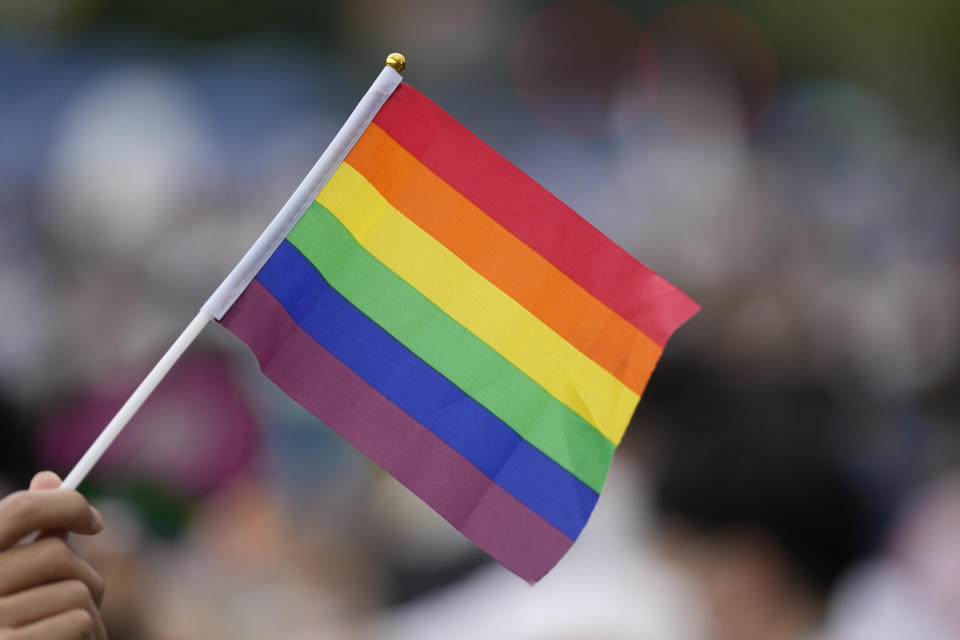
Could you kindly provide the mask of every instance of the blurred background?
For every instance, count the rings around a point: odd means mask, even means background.
[[[77,545],[107,577],[106,619],[114,639],[381,638],[625,639],[960,638],[960,125],[960,5],[952,0],[737,1],[732,2],[449,0],[303,2],[299,0],[0,0],[0,494],[23,487],[40,467],[64,474],[298,184],[393,50],[407,54],[406,79],[621,245],[700,302],[704,310],[674,336],[641,403],[592,520],[568,556],[533,589],[486,558],[436,515],[260,376],[251,353],[223,330],[208,328],[84,486],[109,523],[106,533]]]

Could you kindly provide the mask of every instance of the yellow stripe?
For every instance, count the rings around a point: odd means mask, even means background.
[[[619,442],[639,399],[638,395],[601,366],[582,353],[512,298],[472,269],[458,257],[396,209],[356,170],[344,162],[317,197],[317,202],[333,213],[365,249],[455,320],[493,348],[542,387],[581,416],[615,444]]]

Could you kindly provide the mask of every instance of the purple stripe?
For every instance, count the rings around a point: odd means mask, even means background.
[[[317,343],[296,324],[281,304],[258,281],[252,282],[222,320],[222,324],[250,347],[259,361],[263,372],[289,395],[415,493],[479,547],[522,578],[534,583],[553,567],[572,544],[572,540],[505,491],[471,463],[377,391]]]

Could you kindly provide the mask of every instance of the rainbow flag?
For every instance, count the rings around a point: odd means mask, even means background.
[[[413,88],[400,83],[321,190],[220,322],[251,348],[268,378],[419,496],[474,543],[524,579],[535,582],[555,565],[582,531],[596,503],[615,450],[670,334],[699,309],[691,299],[641,264]]]

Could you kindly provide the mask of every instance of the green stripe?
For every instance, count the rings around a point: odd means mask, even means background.
[[[577,414],[546,391],[492,348],[450,317],[414,288],[366,251],[331,212],[314,202],[288,236],[288,240],[317,268],[330,285],[361,311],[405,346],[516,431],[523,438],[599,493],[610,465],[615,445]]]

